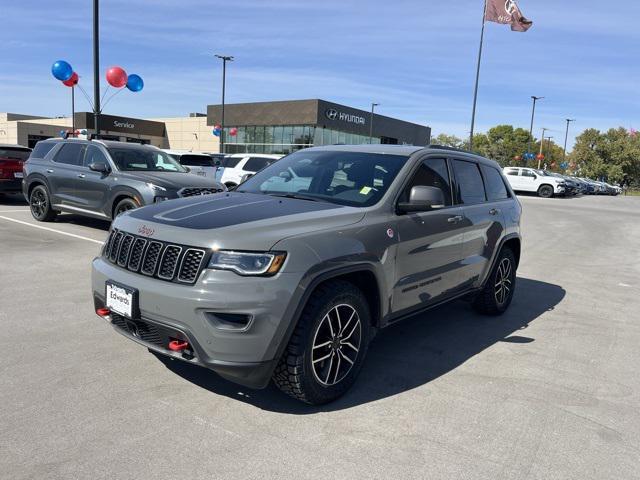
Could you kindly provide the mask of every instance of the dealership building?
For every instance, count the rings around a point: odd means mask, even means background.
[[[373,143],[427,145],[430,140],[431,128],[389,117],[318,99],[232,104],[225,105],[225,153],[264,153],[285,154],[303,148],[320,145]],[[213,127],[221,123],[221,105],[208,105],[206,114],[193,113],[185,117],[177,117],[142,119],[104,114],[100,116],[100,137],[105,139],[148,144],[163,148],[214,153],[220,150],[219,138],[212,133]],[[71,118],[50,118],[39,116],[9,113],[0,113],[0,143],[10,143],[33,147],[37,141],[60,136],[61,132],[71,130],[72,126]],[[87,112],[75,113],[75,130],[94,130],[94,114]]]

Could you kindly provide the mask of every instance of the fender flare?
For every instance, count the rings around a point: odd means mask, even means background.
[[[490,266],[486,271],[482,280],[480,289],[484,288],[486,282],[494,268],[498,258],[498,254],[502,249],[505,243],[513,239],[518,239],[522,247],[522,240],[521,236],[517,233],[510,233],[502,238],[497,246],[494,250],[493,257],[491,261]],[[518,265],[515,267],[519,266],[519,257],[518,260]]]

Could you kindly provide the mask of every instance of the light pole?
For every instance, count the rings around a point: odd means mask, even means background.
[[[548,136],[547,138],[548,142],[547,149],[547,155],[550,156],[551,148],[551,138],[552,140],[553,136]]]
[[[530,128],[529,135],[530,133],[529,142],[528,153],[532,152],[531,151],[531,146],[533,138],[533,128],[535,112],[536,102],[539,100],[543,99],[545,97],[541,97],[531,96],[533,102],[531,119]]]
[[[541,138],[540,145],[539,157],[542,155],[543,149],[543,145],[545,137],[545,133],[548,129],[544,127],[542,129],[542,134]],[[540,169],[541,163],[541,158],[538,158],[538,163],[537,168]]]
[[[225,153],[224,149],[225,147],[224,139],[225,131],[225,95],[226,73],[226,62],[235,60],[233,56],[227,56],[223,55],[215,54],[215,56],[223,61],[222,91],[222,97],[221,120],[220,145],[220,153]]]
[[[566,129],[564,142],[563,155],[563,162],[565,162],[566,158],[566,151],[568,135],[569,126],[570,122],[574,122],[576,120],[567,118],[566,121]]]
[[[100,132],[99,126],[100,106],[100,78],[99,69],[100,71],[99,62],[99,0],[93,0],[93,56],[94,78],[94,125],[97,139]]]
[[[378,103],[371,103],[371,112],[370,121],[369,140],[369,144],[373,143],[372,142],[373,126],[374,113],[374,109],[375,107],[381,105]]]

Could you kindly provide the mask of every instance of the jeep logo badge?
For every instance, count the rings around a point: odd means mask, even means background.
[[[143,236],[148,237],[152,236],[155,232],[156,231],[152,228],[148,227],[145,225],[141,225],[138,229],[138,234]]]
[[[335,109],[329,108],[331,109],[327,109],[325,112],[326,117],[331,120],[335,120],[336,119],[338,115],[338,111]]]

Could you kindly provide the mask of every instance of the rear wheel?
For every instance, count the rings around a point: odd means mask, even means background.
[[[363,293],[351,283],[343,281],[335,281],[322,286],[314,292],[305,307],[289,343],[275,371],[273,379],[275,384],[285,393],[306,403],[317,405],[327,403],[340,397],[353,385],[362,366],[367,350],[371,332],[369,307]]]
[[[113,217],[115,217],[122,213],[139,207],[139,206],[133,199],[129,198],[125,198],[118,203],[115,208]]]
[[[552,197],[554,192],[552,187],[549,185],[543,185],[539,187],[538,192],[538,196],[545,198],[549,198]]]
[[[480,313],[491,315],[500,315],[505,312],[512,300],[515,289],[516,279],[516,266],[515,257],[511,249],[504,247],[501,251],[494,267],[482,290],[475,299],[473,305],[476,310]]]
[[[30,209],[32,215],[37,221],[46,222],[53,221],[57,215],[56,211],[52,209],[49,192],[44,185],[36,185],[31,192],[29,197]]]

